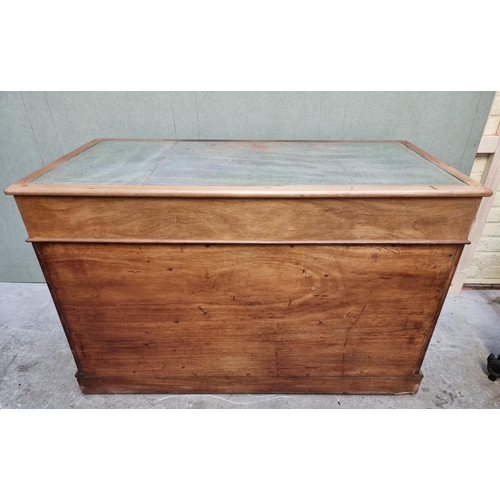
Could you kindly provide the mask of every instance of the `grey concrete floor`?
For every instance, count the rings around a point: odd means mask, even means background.
[[[0,283],[0,407],[6,408],[318,408],[500,408],[500,379],[495,382],[490,381],[486,374],[486,359],[489,353],[500,354],[500,290],[465,290],[458,296],[448,296],[422,367],[424,378],[418,393],[414,395],[383,396],[311,395],[166,395],[82,395],[75,378],[76,367],[46,284],[28,284]]]

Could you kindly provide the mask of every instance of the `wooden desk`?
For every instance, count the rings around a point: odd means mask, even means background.
[[[14,195],[45,276],[78,367],[77,378],[83,393],[145,392],[222,393],[416,393],[422,376],[420,368],[453,274],[482,197],[492,192],[407,142],[279,142],[95,140],[9,187],[5,193]]]

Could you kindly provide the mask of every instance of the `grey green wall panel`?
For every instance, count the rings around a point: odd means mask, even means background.
[[[47,164],[63,155],[62,149],[60,143],[49,106],[46,92],[22,92],[21,96],[27,111],[29,121],[32,128],[36,143],[44,164]]]
[[[197,93],[193,92],[170,92],[171,101],[174,126],[174,136],[169,137],[163,136],[166,138],[199,139],[200,135],[198,123],[197,100]]]
[[[402,138],[411,142],[465,173],[470,173],[479,142],[493,98],[493,94],[483,96],[481,92],[363,92],[347,95],[343,138],[375,139]]]
[[[200,138],[215,139],[318,139],[321,103],[321,92],[222,92],[218,93],[208,92],[197,92],[197,104],[200,133]]]
[[[63,151],[66,153],[95,138],[106,137],[166,138],[175,137],[175,132],[170,92],[48,92],[47,97]]]
[[[22,94],[18,92],[0,92],[0,187],[2,191],[7,186],[36,169],[44,165],[28,115]],[[31,245],[24,242],[27,236],[24,226],[13,197],[0,194],[0,281],[44,281]]]
[[[408,140],[467,174],[471,168],[495,92],[170,92],[0,92],[0,190],[27,174],[92,139],[100,137],[115,137],[209,139],[401,139]],[[43,279],[31,246],[24,242],[27,236],[13,198],[0,194],[0,281],[39,281]]]

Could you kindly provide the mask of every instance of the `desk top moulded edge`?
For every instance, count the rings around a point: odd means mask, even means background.
[[[39,169],[3,190],[6,195],[25,196],[61,196],[138,197],[164,197],[181,198],[185,197],[204,198],[322,198],[421,197],[488,197],[494,194],[491,190],[409,142],[404,140],[370,141],[349,141],[345,140],[319,141],[273,141],[269,140],[223,141],[217,142],[326,142],[330,143],[347,142],[398,142],[465,183],[464,186],[429,185],[399,186],[254,186],[178,186],[136,185],[78,185],[56,184],[31,184],[31,182],[59,165],[76,156],[102,141],[162,141],[185,142],[208,142],[212,140],[143,139],[122,139],[105,138],[93,140]]]

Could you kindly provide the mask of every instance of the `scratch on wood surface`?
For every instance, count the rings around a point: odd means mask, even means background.
[[[330,246],[328,246],[329,249],[333,256],[335,260],[341,276],[342,285],[343,285],[346,296],[348,296],[347,285],[346,287],[344,276],[339,262],[332,247]]]
[[[353,327],[354,327],[361,317],[366,307],[366,305],[364,305],[361,310],[358,316],[354,322],[350,325],[346,332],[346,338],[343,347],[345,348],[347,344],[349,336],[349,333]]]
[[[411,328],[402,328],[394,330],[386,330],[383,332],[387,334],[409,332],[414,331],[418,331],[422,329],[413,327]]]
[[[418,270],[418,266],[417,266],[415,261],[413,255],[410,254],[412,262],[415,267],[416,270]]]
[[[398,249],[396,245],[395,245],[391,247],[385,246],[381,247],[385,250],[395,254],[399,254],[401,253],[399,249]]]
[[[206,275],[209,279],[210,280],[211,280],[213,284],[212,283],[212,287],[213,289],[216,285],[216,282],[214,278],[212,276],[208,271],[207,269],[206,271]]]
[[[426,236],[426,232],[418,227],[419,224],[418,220],[414,220],[411,225],[412,229],[419,232],[425,239]]]
[[[212,280],[212,284],[211,288],[213,289],[216,285],[216,281],[215,280],[209,272],[207,268],[202,261],[196,254],[196,252],[194,252],[193,255],[195,259],[205,271],[205,275],[211,282]]]

